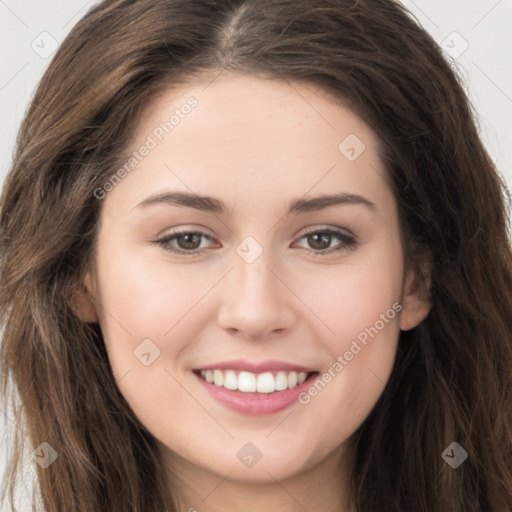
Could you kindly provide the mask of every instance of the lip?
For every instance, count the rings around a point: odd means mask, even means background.
[[[220,387],[208,382],[199,375],[199,371],[192,372],[200,384],[211,397],[225,407],[237,413],[255,416],[263,416],[279,413],[298,401],[298,396],[310,386],[319,374],[319,372],[306,367],[275,361],[267,361],[260,363],[249,363],[245,361],[229,361],[199,368],[202,370],[227,369],[250,371],[254,373],[262,373],[266,371],[277,371],[281,370],[303,372],[310,374],[303,383],[293,388],[269,393],[243,392],[236,390],[230,390]]]
[[[310,373],[317,371],[317,370],[310,368],[289,363],[276,360],[270,360],[259,362],[253,362],[239,359],[239,360],[224,361],[198,368],[196,370],[216,370],[214,369],[226,370],[230,369],[242,371],[248,371],[252,373],[263,373],[269,371],[292,371]]]

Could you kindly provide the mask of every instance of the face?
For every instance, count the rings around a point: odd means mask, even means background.
[[[290,478],[327,463],[343,461],[349,449],[349,439],[371,411],[383,391],[393,366],[400,329],[412,329],[428,312],[413,296],[414,277],[405,266],[397,207],[378,154],[376,135],[359,117],[311,85],[261,80],[252,77],[222,76],[210,83],[184,86],[162,94],[148,106],[136,129],[128,153],[133,159],[103,199],[96,255],[85,281],[95,306],[82,305],[83,320],[99,321],[117,385],[138,418],[159,443],[169,465],[235,478],[248,482]]]

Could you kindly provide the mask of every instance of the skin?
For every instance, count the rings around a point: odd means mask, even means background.
[[[120,390],[141,422],[158,441],[180,510],[237,511],[351,510],[347,485],[352,461],[350,438],[369,414],[385,388],[394,363],[399,332],[416,326],[428,315],[428,303],[417,295],[414,272],[406,267],[396,201],[388,185],[375,134],[358,116],[312,85],[225,74],[212,81],[178,86],[149,103],[137,126],[128,153],[141,147],[155,128],[193,95],[199,103],[103,200],[96,254],[83,281],[88,293],[78,301],[83,321],[100,322],[113,371]],[[253,361],[273,359],[315,368],[322,375],[347,351],[363,330],[375,324],[396,302],[403,307],[306,406],[297,402],[283,411],[265,416],[247,416],[225,408],[206,393],[192,370],[221,361],[244,358]],[[213,213],[171,204],[138,205],[149,197],[168,191],[180,191],[213,197],[226,203],[227,213]],[[294,200],[335,193],[358,194],[374,205],[338,204],[316,211],[286,215],[287,205]],[[182,237],[164,247],[154,241],[179,229],[200,230],[210,237],[196,242],[203,252],[192,257],[171,253],[168,246],[190,248]],[[333,236],[323,247],[304,234],[327,227],[357,239],[355,246]],[[352,133],[366,145],[359,157],[350,162],[337,146]],[[160,355],[147,367],[134,354],[134,350],[147,337],[160,349]],[[237,457],[237,451],[249,441],[262,453],[258,463],[248,469]],[[235,250],[250,235],[264,251],[249,264]],[[324,247],[342,249],[328,254],[314,254]]]

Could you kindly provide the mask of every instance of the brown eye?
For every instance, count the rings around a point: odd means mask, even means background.
[[[176,236],[175,238],[177,242],[178,247],[185,250],[194,250],[199,248],[201,244],[201,235],[197,233],[187,233]]]
[[[327,249],[330,247],[332,239],[332,235],[328,233],[324,232],[317,232],[308,235],[307,238],[310,247],[316,250],[320,250]]]
[[[153,242],[162,247],[167,251],[178,254],[187,255],[195,255],[203,252],[208,247],[208,243],[213,241],[213,239],[205,233],[192,231],[184,231],[170,234],[159,240]]]
[[[345,251],[355,248],[358,244],[356,236],[341,231],[329,229],[318,229],[302,235],[299,240],[304,242],[299,245],[309,250],[315,254],[324,255],[331,253]]]

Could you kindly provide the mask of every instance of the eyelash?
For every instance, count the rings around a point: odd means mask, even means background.
[[[340,247],[334,249],[314,250],[309,250],[316,255],[326,255],[331,253],[350,250],[355,248],[358,244],[357,239],[355,236],[347,234],[341,231],[325,228],[327,229],[316,229],[305,233],[298,239],[300,240],[314,234],[326,234],[339,239],[341,243]],[[200,231],[188,230],[184,230],[175,232],[160,239],[153,242],[166,250],[175,254],[190,256],[198,255],[204,252],[204,249],[197,249],[188,251],[171,247],[171,241],[183,235],[198,235],[212,241],[212,237]]]

